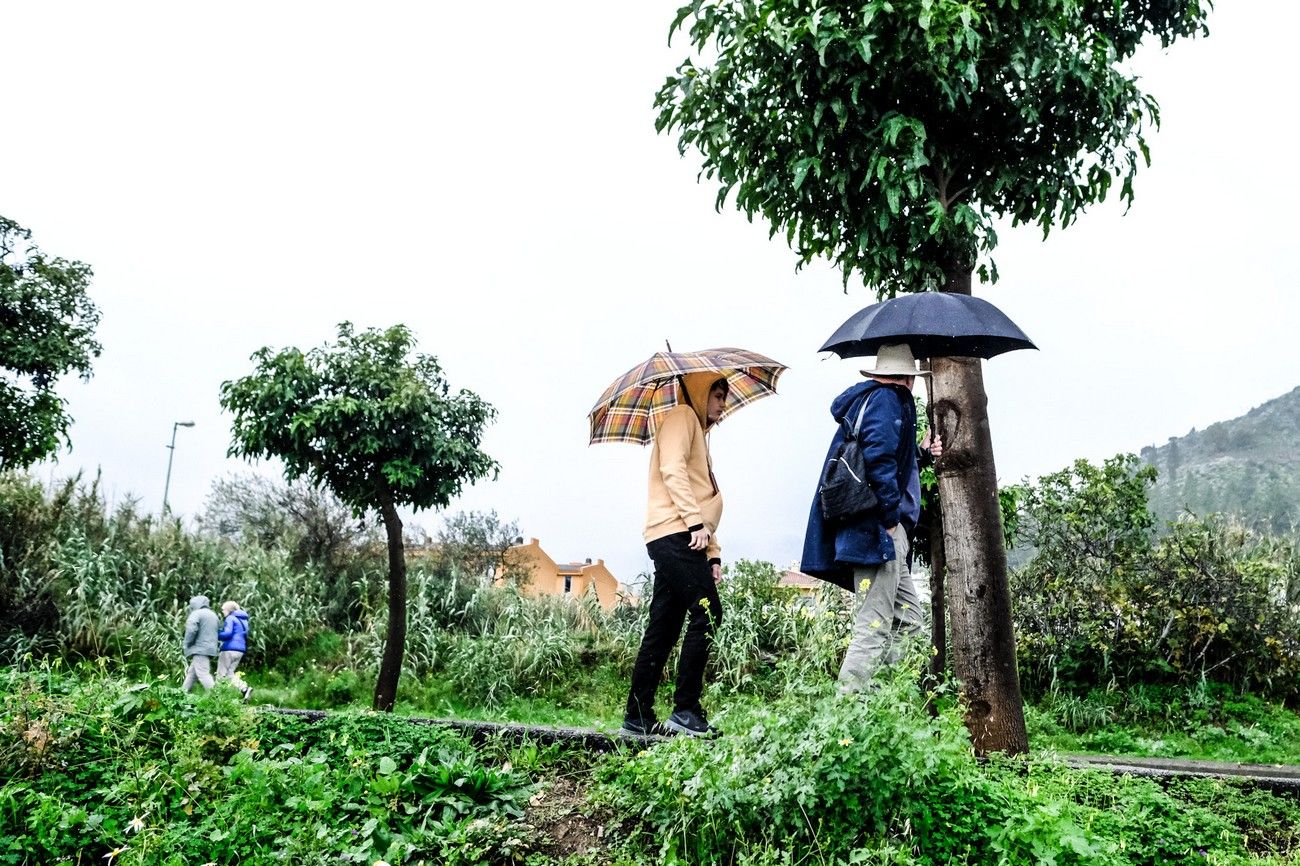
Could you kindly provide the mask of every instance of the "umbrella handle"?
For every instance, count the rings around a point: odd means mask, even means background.
[[[933,442],[935,437],[939,435],[936,425],[936,421],[934,412],[932,375],[923,377],[926,393],[926,413],[930,440]],[[932,366],[928,358],[923,361],[924,369],[932,374]],[[935,472],[938,473],[938,464],[936,460],[935,465]]]

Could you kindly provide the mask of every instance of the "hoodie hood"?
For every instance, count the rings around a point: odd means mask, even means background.
[[[231,616],[234,616],[238,620],[240,620],[246,627],[248,622],[248,613],[241,609],[232,612]]]
[[[723,371],[703,371],[684,374],[681,378],[685,386],[686,396],[690,406],[694,410],[702,428],[708,430],[707,411],[709,394],[714,383],[727,378],[727,373]]]
[[[830,407],[831,413],[837,424],[841,424],[851,416],[855,416],[860,400],[865,399],[866,395],[877,388],[882,386],[882,383],[872,380],[868,380],[851,386],[834,399]]]
[[[210,602],[207,596],[203,595],[196,595],[191,598],[189,602],[189,609],[193,611],[209,607]]]

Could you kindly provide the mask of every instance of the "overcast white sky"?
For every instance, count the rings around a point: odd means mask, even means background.
[[[650,566],[641,541],[647,451],[631,445],[586,446],[587,412],[608,382],[670,340],[678,350],[735,344],[788,363],[780,394],[735,414],[713,433],[714,462],[728,504],[720,531],[725,557],[796,561],[816,472],[832,429],[826,407],[861,365],[818,356],[816,349],[843,320],[875,297],[822,265],[795,274],[793,253],[735,212],[713,212],[714,186],[696,184],[697,159],[653,131],[652,94],[686,52],[664,44],[676,2],[588,2],[465,4],[367,3],[0,3],[0,75],[8,84],[0,151],[0,212],[30,228],[45,251],[93,264],[104,351],[90,383],[65,386],[75,420],[72,449],[42,476],[101,467],[108,494],[160,507],[173,420],[197,422],[179,434],[170,497],[176,512],[195,514],[214,479],[247,467],[225,457],[230,423],[217,404],[220,382],[246,373],[259,346],[320,345],[343,319],[368,327],[406,322],[456,386],[474,389],[500,410],[485,447],[502,465],[500,480],[470,489],[452,509],[495,509],[560,560],[602,557],[624,582]],[[1155,443],[1239,414],[1300,384],[1298,278],[1293,63],[1300,5],[1289,0],[1218,3],[1210,37],[1139,58],[1147,87],[1161,101],[1164,121],[1129,215],[1110,203],[1044,244],[1033,227],[1001,231],[1000,284],[976,289],[1018,322],[1042,350],[998,356],[985,365],[999,478],[1005,483]],[[432,532],[440,521],[427,512],[414,519]]]

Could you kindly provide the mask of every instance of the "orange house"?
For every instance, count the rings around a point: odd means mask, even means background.
[[[619,583],[606,567],[602,559],[592,560],[588,558],[583,562],[558,563],[541,548],[538,539],[530,538],[525,542],[514,545],[507,551],[506,564],[498,582],[508,578],[518,578],[522,594],[533,597],[547,595],[570,595],[575,598],[582,597],[592,587],[603,609],[615,607],[619,599]]]

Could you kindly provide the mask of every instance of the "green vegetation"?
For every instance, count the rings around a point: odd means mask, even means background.
[[[914,667],[897,669],[868,700],[838,697],[822,675],[795,684],[776,700],[743,702],[717,715],[728,734],[715,742],[679,738],[650,748],[597,757],[500,739],[472,744],[456,733],[368,711],[340,713],[318,722],[245,707],[231,688],[192,697],[156,680],[133,683],[82,669],[71,675],[52,668],[0,671],[0,863],[21,866],[59,862],[142,864],[330,862],[365,864],[628,864],[920,864],[1001,862],[1011,864],[1280,864],[1300,862],[1300,802],[1213,780],[1156,783],[1067,768],[1050,755],[980,764],[974,757],[957,706],[942,693],[934,715],[917,696]]]
[[[1260,535],[1222,517],[1188,518],[1171,525],[1166,535],[1156,537],[1146,495],[1156,471],[1128,455],[1110,459],[1098,468],[1084,461],[1018,491],[1020,536],[1036,552],[1027,565],[1012,575],[1021,675],[1027,691],[1088,691],[1097,686],[1163,683],[1192,687],[1204,681],[1228,684],[1238,690],[1293,702],[1300,698],[1300,551],[1294,540]]]
[[[475,750],[463,739],[436,728],[413,726],[370,714],[341,716],[318,724],[244,709],[233,690],[216,689],[194,701],[156,681],[132,685],[113,679],[74,680],[47,670],[30,674],[0,671],[0,864],[33,864],[75,859],[80,863],[154,864],[332,862],[449,863],[509,862],[514,852],[537,842],[538,831],[519,822],[536,788],[525,753],[516,770],[509,751]]]
[[[1300,716],[1287,707],[1267,702],[1254,695],[1236,693],[1223,684],[1201,683],[1194,687],[1134,685],[1124,689],[1097,689],[1082,695],[1050,690],[1026,709],[1035,747],[1063,752],[1160,757],[1194,757],[1205,760],[1239,763],[1271,763],[1300,765]]]
[[[47,255],[31,242],[31,231],[0,215],[0,470],[27,467],[54,454],[66,441],[71,419],[55,386],[61,377],[74,372],[86,380],[91,376],[92,359],[99,356],[101,347],[94,337],[100,313],[87,292],[93,271],[87,264]]]
[[[339,324],[337,342],[305,352],[292,347],[275,352],[265,347],[254,354],[255,372],[221,386],[221,406],[234,415],[231,456],[281,459],[288,480],[304,478],[329,491],[360,517],[370,511],[382,517],[388,548],[387,622],[374,694],[375,709],[393,710],[405,653],[408,621],[407,579],[402,522],[397,507],[444,508],[468,484],[497,473],[497,463],[479,448],[485,427],[495,416],[495,409],[465,388],[453,395],[436,358],[415,352],[415,338],[404,325],[356,332],[350,323]]]
[[[829,587],[811,598],[777,585],[778,572],[767,563],[730,563],[722,589],[726,609],[705,700],[726,736],[713,742],[676,741],[596,759],[523,744],[472,744],[446,731],[364,711],[382,645],[385,556],[373,529],[321,491],[228,480],[215,487],[197,531],[139,514],[130,501],[109,512],[94,481],[69,480],[50,489],[13,472],[0,480],[0,716],[0,864],[273,862],[593,864],[1154,863],[1300,863],[1300,807],[1291,799],[1215,782],[1155,783],[1066,768],[1053,754],[1086,751],[1300,764],[1300,718],[1281,701],[1294,699],[1295,618],[1286,601],[1296,574],[1293,543],[1215,521],[1188,521],[1164,538],[1155,537],[1145,498],[1151,474],[1130,457],[1082,464],[1006,495],[1031,558],[1015,579],[1032,758],[976,762],[951,683],[924,699],[917,687],[923,657],[884,675],[867,701],[835,698],[832,680],[848,634],[847,595]],[[551,724],[617,727],[646,606],[602,610],[593,597],[531,599],[491,579],[515,530],[492,514],[468,514],[413,550],[409,589],[410,626],[399,713]],[[179,630],[185,600],[197,590],[244,601],[253,615],[248,671],[258,703],[342,711],[318,724],[241,705],[233,688],[185,698],[179,691]]]
[[[668,862],[778,864],[809,863],[882,864],[988,863],[1170,864],[1291,862],[1297,854],[1295,824],[1300,808],[1294,800],[1238,790],[1224,783],[1180,783],[1164,788],[1152,782],[1068,769],[1051,756],[977,764],[959,714],[950,706],[933,717],[915,697],[915,667],[885,683],[869,700],[837,698],[826,688],[790,694],[768,705],[737,710],[720,720],[730,734],[716,742],[676,741],[602,767],[599,799],[626,814],[641,816],[642,843]]]
[[[1256,407],[1240,417],[1213,424],[1202,431],[1193,430],[1183,437],[1171,437],[1165,446],[1144,448],[1140,457],[1161,472],[1151,491],[1151,507],[1161,526],[1186,512],[1198,515],[1221,513],[1234,515],[1252,530],[1274,533],[1294,532],[1300,525],[1300,458],[1291,444],[1300,433],[1300,387]]]

